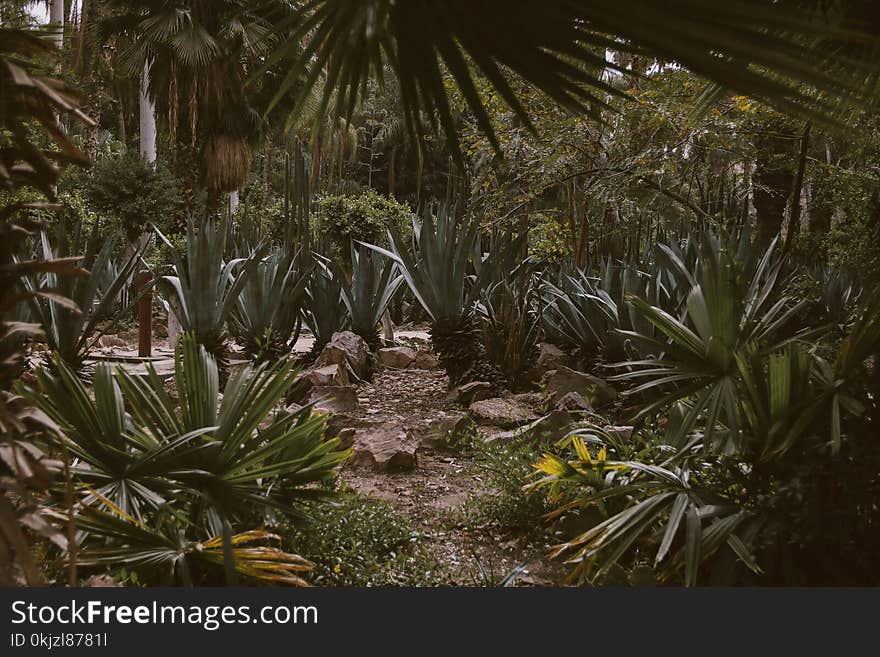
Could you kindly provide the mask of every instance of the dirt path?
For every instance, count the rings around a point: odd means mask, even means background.
[[[375,472],[368,468],[349,466],[341,474],[342,482],[359,493],[387,500],[423,534],[433,555],[452,575],[457,584],[472,585],[481,580],[478,562],[498,581],[517,566],[525,566],[525,571],[517,578],[520,584],[551,585],[561,580],[566,568],[545,558],[547,544],[489,527],[474,527],[455,521],[452,513],[473,495],[490,495],[494,492],[487,489],[480,464],[468,450],[450,451],[421,446],[417,453],[417,467],[410,472],[390,473]],[[384,369],[377,374],[373,382],[358,387],[359,410],[346,414],[356,423],[397,423],[415,436],[424,435],[430,423],[459,410],[447,398],[446,375],[439,370],[406,369],[402,370]]]

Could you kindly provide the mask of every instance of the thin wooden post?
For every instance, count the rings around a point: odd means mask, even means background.
[[[139,301],[138,308],[138,326],[139,330],[138,353],[139,357],[148,357],[152,355],[152,290],[143,291],[152,284],[152,276],[149,271],[144,270],[138,273],[137,282],[137,288],[139,293],[143,293]]]

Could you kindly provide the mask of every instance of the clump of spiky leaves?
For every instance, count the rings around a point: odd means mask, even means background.
[[[496,283],[484,291],[481,302],[478,306],[482,319],[482,336],[487,356],[502,372],[513,387],[522,387],[528,383],[528,373],[537,358],[538,345],[541,335],[541,324],[540,301],[531,278],[516,285],[503,281]]]
[[[36,534],[50,538],[63,545],[65,538],[41,516],[39,496],[33,493],[45,489],[60,468],[60,463],[47,457],[37,445],[40,435],[59,429],[46,416],[28,405],[21,397],[10,392],[10,387],[20,374],[24,357],[22,336],[39,334],[39,325],[14,320],[19,305],[35,294],[55,294],[44,288],[26,290],[21,282],[25,276],[52,273],[56,275],[73,275],[83,273],[74,267],[75,258],[45,260],[23,259],[24,245],[41,227],[33,217],[36,212],[60,210],[57,205],[46,203],[13,203],[0,208],[0,586],[41,584],[42,576],[32,554],[24,527]],[[62,81],[33,74],[29,57],[53,52],[52,46],[37,35],[20,30],[0,29],[0,188],[12,192],[31,187],[50,200],[54,199],[60,163],[88,164],[86,156],[78,150],[68,135],[58,128],[58,113],[68,112],[86,125],[94,123],[80,111],[77,94]]]
[[[431,338],[440,363],[448,375],[450,387],[473,381],[487,381],[499,387],[504,385],[504,375],[486,357],[475,312],[475,304],[481,292],[496,277],[494,269],[503,251],[500,247],[493,249],[487,258],[475,263],[482,255],[479,248],[480,232],[480,217],[465,218],[461,213],[455,213],[446,206],[440,206],[435,215],[429,210],[424,213],[420,224],[414,227],[418,255],[412,254],[404,240],[393,226],[389,226],[391,251],[372,245],[373,249],[394,259],[411,291],[431,319]]]
[[[169,311],[175,313],[183,331],[192,333],[198,343],[204,346],[211,355],[217,358],[224,370],[227,347],[226,325],[235,309],[242,291],[248,283],[263,255],[264,247],[256,248],[246,257],[224,261],[227,233],[224,226],[217,220],[207,219],[197,227],[194,218],[189,218],[187,226],[185,254],[181,255],[161,232],[156,231],[169,248],[174,275],[166,275],[161,279],[167,292]]]
[[[559,285],[546,281],[542,284],[543,302],[543,320],[547,326],[548,332],[579,350],[581,357],[592,357],[605,347],[612,330],[618,327],[618,308],[607,292],[599,287],[598,280],[579,270],[572,275],[565,273]]]
[[[141,570],[145,577],[199,582],[212,575],[202,570],[206,556],[193,548],[198,542],[228,540],[235,546],[234,528],[260,526],[275,514],[295,518],[301,515],[297,501],[320,499],[332,494],[326,487],[316,488],[312,484],[334,480],[336,466],[349,456],[336,439],[325,439],[325,416],[311,414],[309,406],[294,413],[275,410],[297,374],[289,358],[270,365],[236,367],[222,391],[216,360],[189,334],[183,335],[175,351],[174,381],[180,402],[170,399],[163,381],[149,365],[145,377],[100,364],[95,371],[93,393],[59,360],[56,375],[45,368],[37,371],[38,390],[21,389],[25,396],[65,431],[62,443],[75,458],[71,470],[78,493],[77,515],[88,533],[80,547],[81,564],[120,566]],[[235,568],[246,575],[272,579],[271,573],[254,573],[255,564],[235,559]],[[219,565],[223,563],[220,551],[213,556]],[[242,542],[256,537],[248,532]]]
[[[625,362],[627,372],[615,378],[641,382],[629,395],[651,394],[654,400],[639,413],[644,418],[660,407],[669,407],[682,400],[689,405],[684,420],[670,438],[677,446],[705,419],[705,431],[700,440],[737,441],[741,440],[736,387],[739,369],[756,348],[761,357],[776,352],[794,338],[805,338],[809,330],[799,328],[792,322],[807,304],[804,300],[796,301],[784,292],[784,281],[787,277],[785,257],[777,251],[775,240],[766,251],[758,252],[732,239],[706,235],[701,238],[698,261],[691,269],[680,263],[681,287],[688,290],[683,316],[677,317],[639,297],[630,297],[629,304],[657,330],[649,333],[621,330],[620,334],[634,341],[646,359]]]
[[[379,348],[378,324],[403,282],[403,276],[396,272],[396,264],[393,260],[361,244],[356,245],[352,242],[350,259],[352,270],[349,284],[341,287],[341,295],[351,319],[351,330],[365,341],[373,352]],[[345,273],[338,262],[332,261],[330,265],[337,280],[345,280]]]
[[[302,251],[291,252],[288,248],[276,246],[253,269],[252,275],[243,268],[236,271],[236,276],[247,276],[247,281],[242,288],[230,318],[229,326],[233,335],[249,357],[258,362],[271,361],[290,353],[298,336],[302,321],[302,310],[306,296],[306,288],[309,278],[307,263]]]
[[[307,310],[304,315],[304,321],[313,334],[314,340],[313,346],[307,357],[312,360],[318,356],[325,345],[331,340],[334,333],[344,330],[349,326],[350,318],[342,293],[344,279],[334,275],[333,270],[320,260],[312,270],[306,290],[307,302]]]
[[[686,295],[682,313],[676,316],[642,298],[632,297],[629,303],[657,332],[628,334],[645,352],[644,358],[620,364],[630,371],[619,378],[639,382],[629,396],[651,395],[636,420],[650,427],[662,416],[664,430],[651,451],[635,454],[624,444],[592,432],[590,441],[600,448],[590,451],[584,434],[573,446],[571,458],[546,457],[535,465],[545,475],[539,485],[581,489],[566,507],[596,510],[602,515],[594,526],[556,546],[558,554],[567,556],[576,576],[596,583],[651,553],[655,579],[686,583],[850,584],[876,581],[877,559],[862,548],[877,522],[876,498],[878,457],[872,441],[876,433],[877,386],[868,375],[880,351],[880,293],[870,295],[839,347],[833,333],[799,319],[808,302],[786,295],[787,265],[773,243],[767,251],[756,251],[747,243],[703,234],[693,266],[671,259]]]
[[[41,446],[44,434],[60,430],[47,416],[31,406],[11,389],[22,373],[25,359],[24,346],[26,339],[42,335],[39,325],[20,320],[28,319],[23,311],[28,298],[37,294],[55,295],[51,291],[41,288],[28,290],[23,284],[24,277],[38,272],[71,275],[82,274],[73,264],[78,258],[59,260],[19,260],[19,254],[24,250],[22,243],[39,229],[39,223],[17,214],[47,208],[47,204],[17,205],[0,208],[0,586],[27,585],[36,586],[44,581],[31,549],[25,528],[66,548],[66,536],[45,518],[41,493],[47,489],[62,469],[62,462],[48,454]]]
[[[120,266],[113,262],[114,239],[99,236],[97,224],[86,237],[81,219],[76,218],[71,227],[63,216],[59,221],[53,247],[46,232],[40,233],[43,258],[45,262],[73,257],[77,254],[83,254],[78,263],[87,275],[74,276],[58,274],[52,271],[34,274],[23,279],[26,288],[33,293],[28,300],[31,317],[37,320],[50,351],[56,353],[66,363],[75,369],[80,369],[88,355],[101,336],[112,329],[150,288],[141,289],[139,295],[122,295],[138,267],[143,249],[137,249]],[[48,294],[39,290],[52,290]],[[119,301],[124,296],[126,301]]]

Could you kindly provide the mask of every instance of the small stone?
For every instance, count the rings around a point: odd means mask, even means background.
[[[85,583],[86,587],[102,588],[119,587],[123,586],[120,582],[111,576],[106,574],[97,574],[89,577]]]
[[[553,404],[569,392],[578,392],[587,402],[603,405],[615,400],[618,393],[600,378],[590,374],[574,370],[567,367],[560,367],[555,370],[548,371],[545,376],[546,386],[548,397]]]
[[[323,409],[332,413],[347,412],[358,409],[358,400],[355,386],[351,385],[346,386],[317,386],[312,389],[310,399],[310,403],[314,402],[317,408]]]
[[[339,386],[348,386],[350,382],[346,368],[338,364],[333,364],[306,371],[306,375],[309,379],[314,387]]]
[[[616,434],[623,440],[627,440],[627,441],[631,439],[634,431],[634,426],[629,426],[622,425],[620,426],[609,426],[603,427],[603,430],[608,433],[612,433]]]
[[[466,413],[451,413],[443,417],[427,421],[427,432],[421,439],[421,444],[429,448],[452,447],[461,442],[474,428],[474,421]]]
[[[513,400],[500,398],[494,398],[473,402],[469,408],[469,412],[477,424],[497,426],[503,428],[509,428],[521,425],[539,418],[531,408]]]
[[[415,350],[404,346],[393,347],[381,349],[378,352],[379,361],[384,366],[399,369],[403,369],[409,367],[416,359],[417,354]]]
[[[565,437],[570,431],[573,421],[572,417],[566,410],[553,410],[548,414],[525,427],[517,430],[517,438],[522,437],[534,442],[555,442]]]
[[[411,470],[417,468],[416,445],[405,429],[398,425],[386,424],[371,428],[356,431],[354,445],[354,454],[350,462],[353,465],[362,465],[370,467],[374,470],[387,472]]]
[[[439,364],[437,357],[431,350],[419,350],[416,355],[413,365],[419,369],[433,370],[438,368]]]
[[[534,409],[540,409],[544,403],[544,397],[539,392],[528,392],[513,394],[510,398],[520,403],[531,407]]]
[[[98,343],[99,347],[107,348],[114,347],[119,348],[123,348],[127,347],[127,343],[115,335],[104,335],[99,338]]]
[[[479,401],[491,398],[493,390],[493,386],[489,382],[475,381],[456,387],[448,393],[447,398],[450,401],[462,405],[468,405],[475,401]]]
[[[590,411],[592,408],[589,403],[580,393],[572,391],[565,394],[556,402],[556,408],[560,410],[573,411]]]
[[[353,446],[355,439],[356,431],[357,430],[351,427],[347,427],[340,430],[336,437],[340,440],[339,449],[343,450],[348,449]]]
[[[303,404],[307,402],[314,384],[312,380],[309,376],[309,371],[307,370],[298,374],[289,388],[285,396],[285,402],[288,404],[296,403],[297,404]]]
[[[365,341],[359,336],[349,331],[334,333],[331,339],[323,349],[317,359],[315,365],[319,367],[330,365],[337,365],[345,369],[346,367],[360,379],[366,378],[369,374],[370,369],[369,360],[369,350]]]
[[[570,357],[560,348],[550,343],[540,343],[538,356],[536,366],[543,372],[568,366],[570,363]]]

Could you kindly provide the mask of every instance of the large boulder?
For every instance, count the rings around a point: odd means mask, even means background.
[[[358,407],[358,398],[355,386],[351,385],[345,386],[317,386],[312,388],[309,403],[315,403],[316,408],[325,410],[332,413],[342,413],[356,410]]]
[[[415,362],[417,353],[414,349],[404,346],[397,346],[395,347],[385,348],[378,351],[379,362],[386,367],[401,369],[407,368]]]
[[[554,405],[568,393],[576,392],[591,404],[600,406],[609,403],[615,399],[617,395],[616,391],[603,380],[591,374],[580,372],[564,366],[560,366],[555,370],[548,371],[545,375],[546,390],[550,403]]]
[[[402,426],[391,424],[384,424],[375,427],[357,430],[354,440],[354,452],[350,461],[351,465],[359,465],[369,467],[374,470],[390,472],[411,470],[417,468],[416,442]]]
[[[366,343],[361,337],[350,331],[335,332],[331,339],[325,346],[316,360],[316,366],[321,367],[332,365],[347,366],[358,379],[364,379],[370,375],[370,356],[369,349]]]
[[[512,399],[492,398],[473,402],[469,408],[470,415],[478,425],[490,425],[505,428],[516,427],[539,418],[531,408]]]

